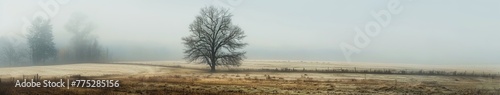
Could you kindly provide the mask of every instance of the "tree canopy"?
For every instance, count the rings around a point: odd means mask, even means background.
[[[57,52],[54,45],[55,45],[53,41],[52,26],[50,23],[50,20],[46,20],[39,17],[35,19],[32,23],[32,25],[29,29],[29,33],[27,34],[28,44],[29,45],[32,62],[35,64],[44,63],[47,59],[55,57]]]
[[[227,11],[228,9],[211,6],[200,9],[200,15],[196,16],[194,21],[190,24],[189,28],[191,33],[189,36],[182,38],[184,45],[188,48],[183,52],[186,54],[184,58],[188,60],[188,62],[205,63],[211,67],[211,72],[215,71],[215,66],[240,66],[241,62],[244,58],[245,51],[236,51],[239,49],[243,48],[248,44],[241,41],[245,37],[244,32],[239,26],[233,24],[231,18],[233,15]]]

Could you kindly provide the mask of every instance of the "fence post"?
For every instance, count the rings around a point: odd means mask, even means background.
[[[365,81],[366,79],[366,73],[364,74],[365,76]]]
[[[395,87],[397,87],[397,79],[395,79]]]

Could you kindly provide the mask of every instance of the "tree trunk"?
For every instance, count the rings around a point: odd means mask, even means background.
[[[216,65],[211,65],[213,66],[210,66],[211,68],[210,72],[215,72],[216,71],[215,66]]]
[[[211,68],[210,72],[214,72],[217,70],[215,68],[217,64],[216,61],[217,63],[215,56],[215,52],[213,52],[212,55],[211,59],[210,57],[211,61],[210,59],[212,65],[210,66]]]

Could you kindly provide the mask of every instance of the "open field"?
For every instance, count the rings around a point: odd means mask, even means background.
[[[209,73],[207,66],[200,64],[187,64],[182,61],[140,62],[94,63],[42,66],[0,68],[0,77],[1,81],[0,90],[0,94],[62,94],[66,93],[75,94],[91,94],[95,93],[104,94],[207,94],[316,94],[439,94],[467,94],[496,95],[500,94],[500,77],[498,77],[500,70],[498,66],[462,66],[428,65],[424,66],[418,65],[406,65],[375,63],[351,63],[327,62],[283,61],[245,61],[242,66],[235,68],[231,68],[219,67],[219,71],[215,73]],[[120,80],[120,87],[116,88],[72,88],[68,89],[64,88],[13,88],[12,79],[31,78],[36,74],[40,75],[42,79],[57,79],[61,78],[66,79],[107,79]],[[378,70],[391,72],[389,73],[373,73]],[[457,74],[453,75],[451,72],[466,73],[463,75]],[[406,73],[400,73],[402,69]],[[414,73],[407,73],[414,71]]]

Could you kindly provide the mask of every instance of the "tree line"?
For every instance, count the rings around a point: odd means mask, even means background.
[[[83,14],[79,13],[74,13],[67,22],[64,27],[66,31],[72,33],[72,37],[69,41],[70,45],[67,47],[59,48],[59,49],[55,47],[53,32],[53,27],[51,23],[50,19],[44,19],[40,17],[33,19],[30,27],[28,27],[28,32],[26,35],[22,35],[26,40],[26,42],[16,42],[19,43],[23,43],[20,45],[14,45],[14,43],[6,38],[0,39],[2,44],[0,48],[0,63],[6,64],[10,66],[19,65],[22,63],[37,65],[51,64],[59,62],[64,63],[71,63],[94,62],[104,62],[109,60],[109,54],[107,50],[100,45],[96,35],[91,34],[94,28],[91,22],[87,20],[87,16]]]
[[[110,59],[108,49],[104,49],[99,43],[97,36],[91,33],[95,28],[87,19],[85,15],[77,13],[72,15],[64,27],[66,31],[72,33],[73,35],[70,41],[70,47],[57,50],[53,41],[53,27],[50,22],[51,21],[40,18],[34,19],[32,25],[28,28],[29,32],[26,36],[28,48],[25,49],[17,48],[11,45],[7,45],[3,46],[2,56],[0,60],[11,65],[16,63],[20,63],[21,60],[28,61],[36,65],[57,61],[66,63],[71,62],[79,63],[86,62],[102,62]],[[248,44],[241,41],[246,37],[246,36],[242,28],[232,22],[232,14],[225,8],[212,6],[201,8],[200,14],[196,16],[193,22],[189,26],[189,31],[191,35],[182,38],[185,48],[184,53],[186,54],[184,58],[189,62],[204,64],[208,65],[211,69],[210,71],[214,72],[217,66],[240,66],[247,52],[238,50],[247,46]]]

